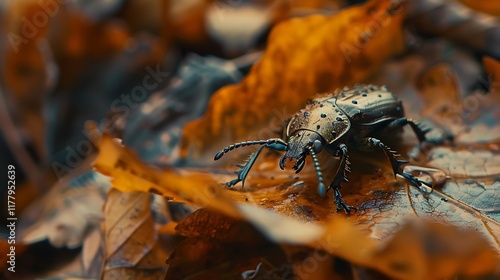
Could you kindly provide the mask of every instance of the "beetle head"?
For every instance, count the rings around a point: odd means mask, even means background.
[[[296,160],[293,168],[297,173],[301,171],[305,164],[305,160],[307,156],[310,152],[312,147],[315,153],[319,153],[321,151],[323,146],[322,137],[316,132],[308,130],[298,130],[293,135],[289,137],[288,144],[288,148],[285,154],[281,157],[280,162],[280,168],[284,169],[287,160]]]
[[[234,149],[251,145],[262,145],[250,158],[248,162],[242,166],[240,171],[236,172],[238,175],[238,179],[232,181],[227,184],[231,186],[240,181],[244,182],[244,181],[249,170],[257,158],[261,150],[265,147],[280,151],[286,151],[280,160],[279,165],[283,170],[287,159],[295,159],[296,161],[293,167],[296,171],[296,174],[300,172],[304,166],[307,155],[311,155],[315,168],[319,183],[318,190],[321,195],[324,195],[326,191],[320,169],[319,163],[316,157],[316,153],[319,153],[323,147],[323,138],[316,132],[305,129],[294,131],[293,135],[288,138],[289,142],[288,143],[278,138],[274,138],[263,140],[248,141],[234,144],[226,147],[215,155],[214,160],[218,160],[223,157],[224,154]]]

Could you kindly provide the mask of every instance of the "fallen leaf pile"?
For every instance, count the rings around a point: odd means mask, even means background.
[[[115,1],[63,4],[32,37],[15,43],[5,35],[1,51],[5,59],[0,92],[1,112],[0,148],[6,151],[5,161],[16,163],[19,180],[16,192],[17,227],[15,249],[15,272],[11,272],[8,253],[12,251],[8,230],[0,238],[1,277],[8,279],[72,278],[101,279],[495,279],[500,277],[500,70],[498,5],[489,1],[421,1],[373,0],[354,5],[349,1],[276,1]],[[243,141],[282,137],[288,119],[318,94],[335,93],[359,84],[385,85],[402,102],[406,116],[432,129],[427,136],[430,141],[420,145],[410,128],[379,137],[409,162],[403,169],[433,187],[415,187],[392,172],[391,165],[382,151],[368,152],[349,147],[350,174],[340,190],[346,203],[356,208],[348,214],[337,210],[331,190],[325,197],[318,194],[315,165],[309,156],[301,173],[279,168],[280,152],[263,150],[248,175],[244,187],[239,183],[229,189],[225,183],[236,178],[235,171],[256,148],[240,147],[215,163],[214,155],[226,146]],[[1,24],[3,33],[24,35],[26,21],[48,8],[32,0],[0,7],[0,14],[12,13]],[[317,155],[325,181],[332,181],[340,160],[324,151]]]

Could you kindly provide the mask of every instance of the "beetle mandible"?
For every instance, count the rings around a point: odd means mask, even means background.
[[[348,214],[353,207],[346,205],[339,190],[342,182],[348,182],[346,175],[350,170],[350,164],[348,156],[348,146],[354,146],[365,151],[381,149],[389,159],[395,176],[399,174],[416,186],[423,184],[432,187],[429,183],[419,180],[410,174],[403,171],[402,166],[409,161],[397,159],[399,155],[373,136],[379,133],[409,125],[421,143],[426,140],[425,134],[431,129],[422,129],[410,119],[405,117],[401,101],[393,96],[385,86],[380,87],[371,85],[358,85],[350,89],[346,87],[335,95],[330,94],[321,96],[309,101],[308,105],[293,116],[288,122],[284,137],[287,141],[277,138],[273,138],[266,140],[248,141],[234,144],[226,147],[215,155],[214,160],[218,160],[226,153],[236,148],[252,145],[262,145],[244,165],[238,165],[241,169],[235,173],[239,177],[225,184],[230,187],[241,181],[243,185],[252,166],[264,147],[280,151],[285,151],[279,162],[280,169],[284,169],[287,160],[295,160],[293,168],[297,173],[301,171],[305,164],[306,157],[311,154],[318,180],[318,191],[320,195],[325,195],[328,190],[333,189],[335,202],[338,210],[344,209]],[[340,163],[332,183],[326,189],[323,179],[322,174],[316,154],[324,150],[332,155],[340,158]]]

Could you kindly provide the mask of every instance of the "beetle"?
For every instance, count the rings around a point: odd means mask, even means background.
[[[291,161],[295,160],[293,167],[297,174],[304,168],[306,156],[311,155],[318,180],[318,191],[321,196],[325,195],[328,190],[333,189],[334,193],[334,201],[337,206],[337,211],[344,209],[348,214],[354,208],[345,203],[339,190],[342,182],[348,182],[347,175],[350,171],[350,164],[348,156],[348,147],[353,146],[363,151],[371,151],[378,148],[382,150],[390,161],[395,177],[397,173],[416,186],[423,184],[432,187],[429,183],[419,180],[410,174],[403,171],[402,166],[409,161],[398,159],[399,155],[374,136],[393,131],[406,125],[410,126],[420,142],[426,141],[426,134],[431,129],[422,129],[412,120],[405,117],[402,102],[387,90],[387,86],[357,85],[353,88],[345,88],[332,94],[321,95],[308,102],[307,106],[295,114],[287,123],[283,139],[275,138],[237,143],[226,147],[215,155],[214,160],[218,160],[226,153],[234,149],[251,145],[262,145],[259,149],[251,155],[248,161],[243,165],[238,165],[241,169],[236,172],[237,178],[225,184],[230,187],[241,181],[243,185],[249,171],[264,147],[285,152],[279,162],[280,169],[284,169],[287,160]],[[339,158],[340,163],[333,180],[327,189],[325,185],[319,163],[315,155],[325,150],[332,155]]]

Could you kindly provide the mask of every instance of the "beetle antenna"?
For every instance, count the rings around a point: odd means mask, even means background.
[[[233,144],[226,147],[215,155],[214,160],[218,160],[219,159],[226,153],[236,148],[237,148],[254,145],[266,145],[271,148],[282,147],[288,147],[288,144],[281,139],[277,138],[270,138],[272,139],[262,140],[247,141]]]
[[[307,147],[311,155],[315,168],[316,174],[318,178],[318,192],[322,195],[326,193],[326,191],[325,186],[323,182],[324,181],[323,179],[321,170],[319,166],[319,162],[312,146],[309,146]]]

